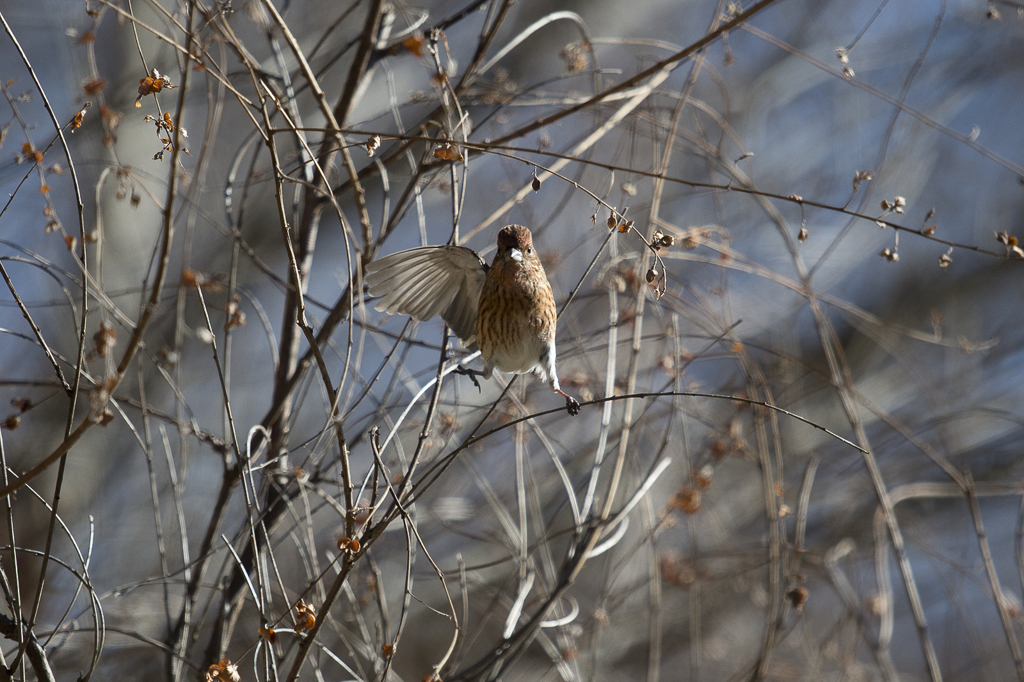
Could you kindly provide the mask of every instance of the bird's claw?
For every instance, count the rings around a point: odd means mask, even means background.
[[[466,367],[458,366],[453,373],[469,377],[475,387],[482,393],[482,389],[480,384],[477,379],[477,375],[481,374],[480,372]]]
[[[579,414],[580,408],[580,403],[574,398],[567,396],[566,399],[566,408],[570,416],[575,416]]]

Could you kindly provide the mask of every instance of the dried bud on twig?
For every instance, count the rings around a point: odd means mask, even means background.
[[[375,151],[381,146],[381,137],[378,135],[371,135],[364,144],[368,155],[370,157],[374,156]]]
[[[205,675],[205,682],[241,682],[241,678],[238,672],[238,667],[228,659],[222,659],[216,664],[210,665]]]
[[[117,336],[116,331],[108,322],[102,320],[99,325],[97,330],[93,336],[93,355],[97,357],[106,357],[116,343]]]
[[[311,604],[307,604],[304,600],[300,600],[295,609],[296,613],[295,620],[295,630],[300,632],[312,630],[316,623],[316,616],[315,609]]]
[[[140,80],[140,85],[138,89],[139,94],[135,102],[136,108],[141,108],[141,99],[145,96],[158,93],[165,89],[170,89],[175,87],[167,76],[161,74],[154,68],[151,75]]]
[[[939,260],[939,264],[941,268],[945,269],[953,262],[951,257],[953,249],[951,246],[944,254],[940,256]]]

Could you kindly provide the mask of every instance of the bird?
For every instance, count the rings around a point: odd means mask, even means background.
[[[527,227],[514,224],[503,227],[497,234],[497,251],[489,267],[479,254],[467,247],[452,245],[425,246],[401,251],[370,262],[366,267],[365,281],[371,296],[381,298],[374,306],[380,312],[408,315],[423,322],[439,315],[470,350],[479,349],[484,363],[483,377],[489,380],[494,369],[513,374],[538,373],[553,391],[565,398],[568,413],[574,416],[579,413],[579,402],[561,389],[556,370],[556,332],[557,312],[551,287],[533,244],[532,235]]]

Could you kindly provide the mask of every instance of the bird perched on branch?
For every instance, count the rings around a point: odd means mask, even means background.
[[[413,248],[381,258],[368,264],[365,278],[371,296],[381,296],[375,307],[381,312],[406,314],[422,322],[440,315],[470,350],[480,349],[485,366],[483,376],[489,379],[494,369],[517,374],[535,372],[541,375],[553,391],[564,397],[569,415],[578,415],[580,404],[561,389],[556,371],[556,309],[551,287],[533,245],[531,231],[522,225],[509,225],[498,231],[497,252],[490,266],[474,251],[465,247],[448,245]]]

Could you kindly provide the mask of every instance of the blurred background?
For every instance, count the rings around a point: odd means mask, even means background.
[[[614,2],[319,0],[41,2],[6,4],[0,51],[0,266],[2,492],[0,558],[4,679],[303,680],[1024,680],[1024,499],[1020,228],[1024,182],[1022,3],[780,0]],[[377,313],[361,279],[373,258],[421,244],[461,243],[492,259],[497,229],[512,222],[530,226],[560,309],[558,352],[561,385],[585,404],[574,419],[536,377],[497,375],[479,386],[450,370],[469,353],[442,325]]]

